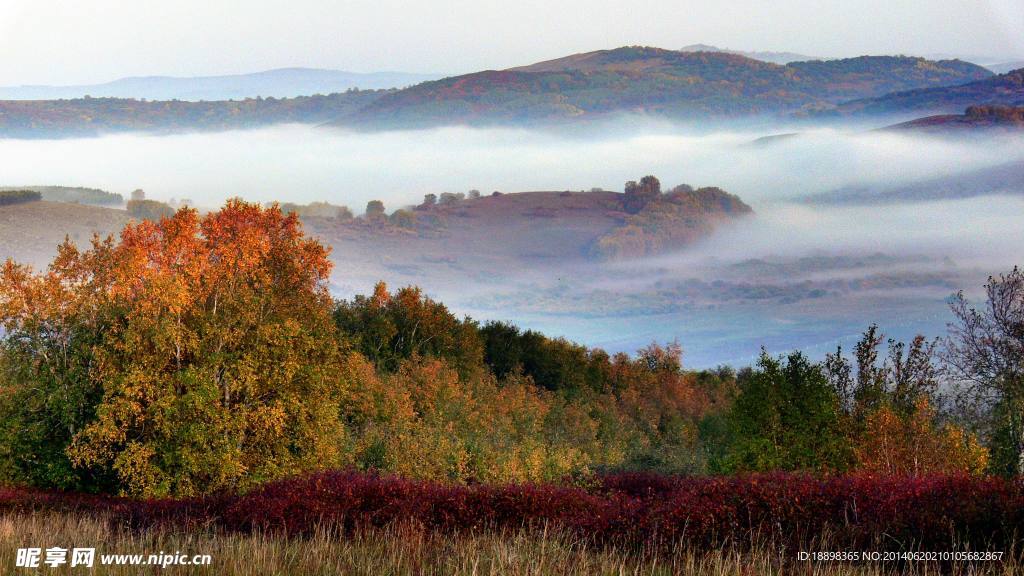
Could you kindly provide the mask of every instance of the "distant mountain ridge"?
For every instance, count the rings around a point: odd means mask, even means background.
[[[723,52],[686,52],[649,47],[635,46],[583,53],[505,70],[489,70],[419,83],[403,89],[362,90],[314,96],[195,102],[102,98],[38,101],[0,101],[0,136],[28,137],[56,137],[130,131],[161,132],[250,128],[290,122],[375,130],[456,125],[533,125],[591,121],[625,115],[677,120],[711,121],[758,116],[808,115],[825,110],[837,116],[843,102],[873,98],[897,91],[941,88],[991,79],[994,73],[980,66],[958,60],[933,61],[906,56],[865,56],[847,59],[802,61],[781,65]],[[956,106],[956,112],[978,101]]]
[[[0,100],[46,100],[82,98],[86,96],[162,100],[208,101],[268,97],[282,98],[342,92],[353,88],[364,89],[401,88],[442,77],[438,75],[394,72],[357,73],[337,70],[304,68],[283,68],[253,73],[212,76],[182,77],[162,76],[130,77],[99,84],[72,86],[51,86],[33,85],[0,87]]]
[[[823,61],[806,61],[780,65],[722,52],[685,52],[637,46],[589,52],[500,71],[490,70],[432,81],[384,95],[350,117],[337,120],[337,124],[416,126],[451,124],[495,124],[592,118],[618,113],[635,113],[682,119],[696,119],[782,113],[808,108],[827,108],[846,100],[877,96],[899,90],[960,84],[993,76],[983,67],[957,60],[932,62],[919,57],[873,56]]]
[[[733,54],[744,56],[753,59],[783,65],[793,62],[815,60],[823,60],[826,58],[815,57],[797,53],[789,52],[761,51],[743,51],[733,50],[705,44],[691,44],[680,49],[681,52],[717,52]]]

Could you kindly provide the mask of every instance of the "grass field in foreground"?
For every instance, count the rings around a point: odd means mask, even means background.
[[[433,534],[407,526],[372,529],[345,536],[330,528],[321,528],[304,537],[291,537],[278,533],[227,534],[209,529],[186,531],[166,529],[135,531],[118,528],[102,517],[67,513],[42,512],[0,514],[0,574],[107,575],[159,574],[274,575],[286,576],[341,575],[474,575],[658,575],[679,574],[711,576],[789,574],[854,575],[897,574],[1015,574],[1023,572],[1021,564],[1012,560],[973,565],[959,564],[943,567],[933,564],[864,564],[799,562],[795,553],[767,544],[746,552],[724,549],[701,552],[682,550],[655,555],[590,547],[579,540],[551,531],[501,531],[453,535]],[[100,554],[153,554],[157,553],[208,554],[213,557],[211,566],[134,567],[122,566],[86,568],[63,566],[54,568],[44,565],[35,570],[14,567],[18,547],[96,547],[97,561]]]

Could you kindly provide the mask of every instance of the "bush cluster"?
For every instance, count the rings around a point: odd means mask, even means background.
[[[0,511],[54,510],[106,514],[112,522],[138,528],[208,526],[242,532],[310,533],[326,524],[350,530],[410,522],[430,531],[450,532],[531,528],[564,530],[599,545],[672,549],[679,545],[701,549],[730,544],[754,544],[767,539],[797,550],[827,535],[829,545],[838,549],[904,550],[1010,549],[1024,522],[1024,487],[1020,482],[994,478],[937,475],[912,478],[865,476],[816,477],[802,474],[775,473],[725,477],[693,477],[632,473],[604,475],[591,487],[542,484],[456,485],[351,471],[334,471],[274,482],[241,496],[224,494],[186,500],[140,500],[65,494],[18,488],[0,488]]]

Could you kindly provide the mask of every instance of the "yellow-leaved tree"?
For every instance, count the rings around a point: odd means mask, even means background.
[[[0,311],[8,334],[6,382],[21,405],[5,404],[14,421],[32,420],[25,410],[45,405],[55,423],[67,426],[21,441],[43,443],[61,477],[48,483],[59,485],[94,484],[128,494],[146,496],[191,495],[250,486],[260,482],[337,462],[342,431],[338,415],[343,379],[327,281],[331,267],[325,247],[303,235],[297,216],[232,199],[219,211],[202,216],[187,208],[158,222],[145,221],[125,227],[118,242],[94,240],[91,249],[81,252],[67,241],[48,271],[40,274],[8,262],[0,279]],[[15,461],[6,473],[39,468]],[[54,402],[61,402],[63,413],[52,416]],[[28,341],[32,345],[10,346],[11,339]],[[39,388],[39,376],[47,376],[51,383]]]

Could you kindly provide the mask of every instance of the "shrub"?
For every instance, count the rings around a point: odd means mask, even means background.
[[[164,525],[185,526],[211,525],[232,531],[310,534],[327,523],[348,531],[411,522],[434,532],[558,528],[591,543],[618,548],[677,550],[679,546],[700,549],[718,548],[724,545],[751,546],[768,539],[793,550],[809,549],[827,533],[832,549],[911,550],[1012,550],[1018,533],[1024,526],[1024,486],[1004,479],[955,476],[893,477],[863,476],[820,477],[782,473],[727,477],[690,477],[649,474],[618,474],[601,477],[593,488],[545,484],[449,485],[353,471],[335,471],[270,483],[241,496],[218,495],[199,499],[173,500],[136,500],[0,487],[0,512],[51,510],[85,513],[104,512],[113,523],[141,528]]]

